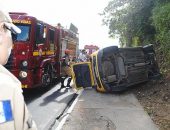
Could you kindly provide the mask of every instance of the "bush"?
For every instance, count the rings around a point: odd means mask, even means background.
[[[153,14],[152,18],[153,20],[153,24],[157,32],[156,33],[156,40],[159,45],[158,51],[159,57],[162,59],[159,59],[160,63],[160,67],[162,72],[164,73],[168,73],[170,70],[170,3],[165,3],[167,4],[158,4],[153,10]]]

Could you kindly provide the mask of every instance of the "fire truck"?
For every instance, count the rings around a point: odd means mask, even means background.
[[[66,31],[60,26],[53,26],[37,19],[36,17],[30,16],[25,13],[23,13],[11,12],[10,15],[12,19],[14,24],[21,29],[21,33],[17,35],[16,36],[16,41],[14,41],[14,45],[9,59],[7,64],[4,66],[9,70],[20,80],[22,84],[22,88],[34,88],[40,86],[46,87],[52,84],[53,81],[57,81],[55,80],[60,77],[61,69],[61,64],[60,62],[62,49],[62,44],[65,40],[65,38],[68,34],[68,31]],[[76,39],[77,41],[77,36]]]

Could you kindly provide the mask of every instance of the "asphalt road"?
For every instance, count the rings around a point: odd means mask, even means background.
[[[49,130],[53,127],[54,123],[57,124],[57,120],[61,115],[68,105],[70,105],[70,101],[76,96],[75,91],[69,88],[65,88],[60,90],[60,84],[56,84],[58,85],[54,85],[48,88],[42,88],[26,91],[24,91],[24,94],[25,100],[29,110],[33,117],[37,125],[39,130]]]

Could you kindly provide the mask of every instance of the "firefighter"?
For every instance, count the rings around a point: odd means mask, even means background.
[[[61,84],[61,88],[60,89],[67,87],[72,87],[70,85],[72,78],[72,73],[70,65],[71,64],[70,61],[69,53],[70,55],[70,50],[66,49],[65,52],[65,54],[62,58],[62,69]],[[67,84],[65,87],[64,82],[66,78],[68,78],[67,83]]]
[[[21,31],[18,27],[13,24],[9,14],[0,9],[0,130],[37,130],[37,128],[34,121],[33,121],[31,116],[28,111],[24,101],[24,98],[22,94],[21,84],[19,80],[11,73],[4,67],[2,66],[6,64],[12,48],[12,33],[16,34],[21,32]]]

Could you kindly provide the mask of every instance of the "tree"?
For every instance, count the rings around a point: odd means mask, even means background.
[[[154,6],[154,0],[113,0],[111,1],[110,1],[107,7],[106,7],[101,15],[103,15],[104,16],[103,21],[104,25],[108,26],[109,28],[109,34],[112,38],[115,34],[119,34],[120,35],[120,39],[122,46],[126,45],[126,46],[141,45],[146,44],[146,42],[153,42],[154,40],[155,29],[154,28],[152,24],[151,26],[151,20],[150,18],[152,14],[151,13]],[[139,40],[134,40],[134,39],[138,39]],[[136,41],[135,43],[133,42]]]

